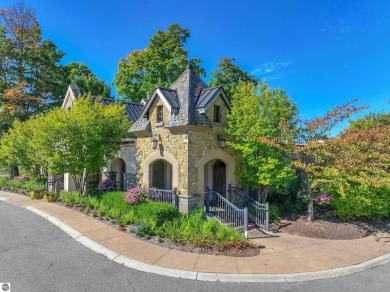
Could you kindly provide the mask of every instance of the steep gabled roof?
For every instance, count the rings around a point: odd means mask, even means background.
[[[114,102],[118,102],[126,106],[125,109],[127,117],[130,122],[134,123],[138,120],[141,115],[141,114],[143,107],[141,104],[130,102],[117,100],[112,98],[103,98],[93,97],[92,99],[93,101],[97,100],[104,104],[104,105],[108,105],[114,103]]]
[[[118,102],[126,106],[125,109],[127,117],[130,122],[134,123],[140,118],[143,107],[143,105],[142,104],[124,101],[118,100],[111,98],[99,98],[94,96],[92,99],[93,103],[97,100],[105,105],[108,105],[115,102]],[[76,99],[81,95],[83,94],[81,90],[75,85],[71,84],[68,88],[62,107],[65,107],[66,103],[70,96],[71,95]]]
[[[151,106],[159,95],[170,112],[168,120],[164,123],[164,127],[170,128],[180,126],[192,125],[199,126],[212,127],[212,124],[205,113],[208,107],[213,104],[216,98],[221,95],[227,106],[230,110],[230,102],[221,86],[211,88],[207,88],[207,85],[199,77],[189,63],[184,71],[181,75],[169,88],[156,87],[153,93],[147,102],[141,114],[141,118],[131,127],[130,131],[139,132],[146,131],[150,125],[150,121],[148,115]]]
[[[205,121],[204,117],[200,117],[197,108],[196,103],[199,97],[202,90],[207,87],[207,86],[199,77],[195,72],[190,64],[188,64],[185,71],[182,74],[169,88],[176,90],[179,98],[180,107],[178,113],[170,116],[166,124],[166,127],[170,127],[186,125],[192,125],[211,126],[211,123]]]
[[[180,107],[180,105],[177,92],[173,89],[170,89],[162,87],[156,87],[151,96],[149,99],[148,98],[141,114],[142,117],[146,116],[151,106],[158,96],[161,98],[169,110],[170,112],[175,111]]]

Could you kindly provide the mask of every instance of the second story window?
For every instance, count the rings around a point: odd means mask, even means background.
[[[221,111],[220,106],[214,105],[214,122],[221,123]]]
[[[163,122],[163,106],[157,106],[157,123],[162,122]]]

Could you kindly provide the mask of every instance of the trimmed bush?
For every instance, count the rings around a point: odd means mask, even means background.
[[[345,218],[360,217],[378,219],[390,216],[390,189],[384,186],[378,187],[359,185],[353,185],[355,186],[345,187],[342,193],[335,190],[331,193],[333,198],[330,202],[335,209],[333,212],[334,215]]]

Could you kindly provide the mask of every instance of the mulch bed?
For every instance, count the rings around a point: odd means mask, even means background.
[[[339,219],[341,218],[332,217],[330,213],[315,214],[315,220],[311,222],[304,216],[297,214],[290,214],[286,216],[278,224],[271,224],[270,231],[275,233],[280,232],[305,237],[321,239],[342,240],[349,240],[361,238],[379,233],[390,233],[390,218],[385,218],[381,220]],[[226,250],[218,250],[208,247],[196,247],[189,245],[175,243],[165,238],[160,238],[156,235],[149,238],[135,236],[136,225],[119,226],[115,221],[105,217],[105,218],[94,217],[93,212],[86,209],[81,209],[75,205],[71,207],[66,206],[102,222],[137,238],[166,248],[201,254],[234,256],[241,257],[248,257],[258,255],[261,247],[251,246],[239,249],[235,248],[231,248]],[[1,190],[29,196],[29,193],[23,190],[4,188],[0,188]],[[64,203],[56,202],[64,207]]]
[[[281,232],[305,237],[321,239],[344,240],[358,239],[361,238],[378,233],[390,233],[390,218],[385,218],[381,220],[370,220],[342,219],[333,217],[329,214],[316,214],[314,221],[310,222],[305,215],[290,214],[277,224],[271,224],[271,231],[276,232]]]
[[[159,236],[141,237],[137,236],[135,233],[138,226],[137,224],[125,225],[120,225],[116,223],[116,221],[105,216],[103,217],[98,217],[96,211],[95,213],[91,210],[85,209],[87,208],[81,209],[76,205],[68,206],[64,203],[60,202],[55,202],[58,204],[65,207],[70,208],[74,210],[82,213],[94,219],[104,223],[127,234],[136,238],[165,248],[194,253],[198,254],[219,255],[241,257],[249,257],[257,255],[260,253],[260,248],[253,245],[238,248],[232,247],[227,249],[221,250],[209,247],[200,247],[172,242],[169,238],[160,238]]]

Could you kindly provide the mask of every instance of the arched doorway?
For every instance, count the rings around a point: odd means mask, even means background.
[[[214,159],[206,163],[204,167],[204,177],[205,187],[208,187],[214,190],[223,196],[226,197],[227,182],[227,166],[225,162],[219,159]]]
[[[168,162],[167,161],[162,159],[158,159],[153,162],[149,167],[150,167],[149,172],[149,187],[154,187],[154,188],[170,190],[172,189],[172,165]]]
[[[123,160],[119,158],[116,158],[112,160],[110,164],[110,170],[111,172],[115,172],[115,179],[117,183],[119,189],[123,189],[123,174],[126,173],[126,164]]]
[[[216,160],[213,166],[213,190],[214,190],[225,197],[226,197],[226,165],[223,161],[219,160]]]
[[[236,169],[236,161],[231,155],[224,151],[220,150],[215,150],[209,152],[199,160],[198,165],[198,184],[199,192],[204,192],[205,188],[208,187],[213,189],[217,187],[220,191],[221,195],[226,195],[228,183],[235,187],[236,183],[236,178],[234,173]]]

